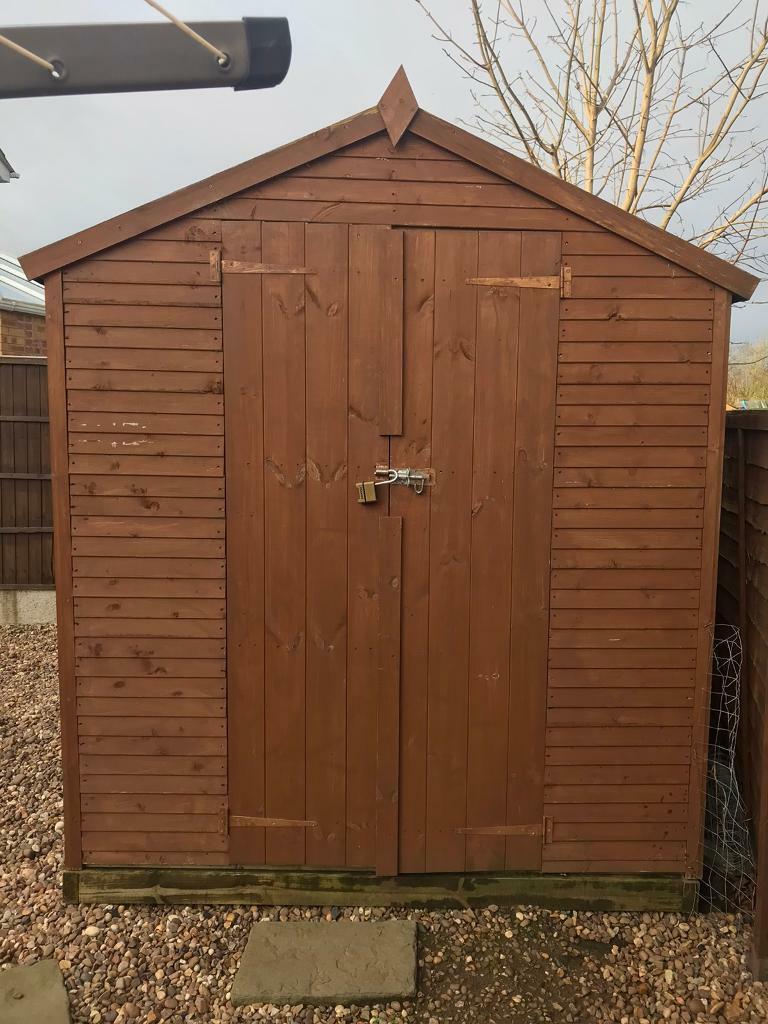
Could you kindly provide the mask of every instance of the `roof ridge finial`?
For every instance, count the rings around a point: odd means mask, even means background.
[[[378,103],[377,108],[383,120],[392,145],[396,146],[419,109],[418,104],[403,66],[401,64]]]

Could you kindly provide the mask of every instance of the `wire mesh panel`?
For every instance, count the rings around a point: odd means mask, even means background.
[[[741,680],[743,647],[739,628],[725,624],[716,626],[713,647],[711,706],[707,751],[708,761],[703,838],[704,848],[704,872],[700,894],[701,908],[714,910],[751,911],[755,893],[755,867],[754,848],[750,832],[750,815],[742,797],[737,767],[737,750],[742,704]]]

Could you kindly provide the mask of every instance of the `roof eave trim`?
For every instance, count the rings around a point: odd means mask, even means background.
[[[21,256],[19,261],[27,277],[42,282],[46,275],[87,257],[229,197],[243,190],[385,130],[385,126],[378,108],[374,107],[273,150],[86,229]]]
[[[749,299],[760,282],[759,278],[675,235],[586,192],[579,188],[448,122],[420,109],[408,127],[411,132],[485,168],[551,201],[575,214],[662,256],[729,291],[736,301]]]
[[[44,307],[38,304],[28,303],[21,300],[6,299],[0,298],[0,310],[4,310],[8,312],[22,313],[42,317],[46,316]]]

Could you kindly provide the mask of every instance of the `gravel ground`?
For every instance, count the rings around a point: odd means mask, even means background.
[[[170,908],[65,906],[60,894],[62,812],[58,748],[54,629],[49,627],[0,628],[0,773],[6,788],[0,811],[3,863],[0,872],[0,967],[54,957],[62,967],[75,1023],[126,1022],[192,1024],[261,1020],[312,1022],[409,1020],[433,1024],[475,1024],[553,1022],[648,1024],[655,1022],[764,1022],[768,1017],[768,989],[752,980],[745,966],[749,927],[737,917],[725,915],[562,913],[526,908],[433,912],[339,910],[335,908]],[[235,1009],[227,1002],[231,980],[254,920],[322,917],[367,917],[408,916],[419,921],[419,991],[415,1001],[362,1008],[263,1007]]]

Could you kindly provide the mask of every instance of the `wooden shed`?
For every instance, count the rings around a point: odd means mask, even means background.
[[[401,68],[375,108],[26,256],[23,269],[46,285],[69,893],[121,902],[163,891],[166,898],[232,899],[235,877],[251,897],[341,902],[345,895],[381,902],[388,894],[465,892],[566,900],[563,875],[595,875],[590,900],[630,875],[621,900],[676,906],[700,874],[710,639],[714,600],[730,304],[753,294],[756,278],[419,109]]]

